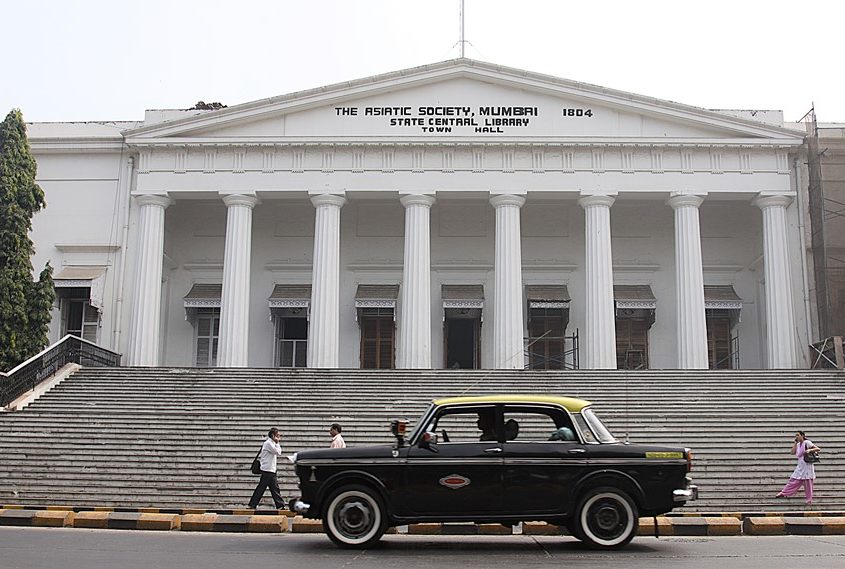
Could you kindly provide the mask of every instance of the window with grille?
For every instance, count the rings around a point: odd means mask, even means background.
[[[564,369],[565,335],[567,320],[564,308],[529,308],[529,319],[528,323],[529,335],[528,348],[530,369]]]
[[[277,317],[276,322],[276,367],[307,367],[307,348],[308,322],[305,317]]]
[[[91,305],[87,296],[84,298],[63,298],[61,304],[63,335],[70,334],[92,342],[97,344],[99,330],[100,314],[96,307]]]
[[[636,318],[616,318],[616,341],[617,369],[648,369],[649,356],[648,333],[650,324],[647,320]]]
[[[220,317],[220,308],[215,308],[198,311],[195,320],[195,328],[196,338],[195,345],[196,361],[195,363],[196,367],[212,367],[216,366],[218,349]]]
[[[708,360],[710,369],[732,369],[733,365],[733,360],[731,350],[731,322],[730,318],[724,317],[709,317],[706,319],[708,348]]]
[[[361,340],[360,341],[360,368],[365,369],[393,369],[395,365],[394,351],[395,337],[395,325],[393,313],[393,309],[366,308],[360,310],[359,319]]]

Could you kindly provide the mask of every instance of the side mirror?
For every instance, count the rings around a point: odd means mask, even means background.
[[[426,449],[434,452],[438,452],[435,445],[438,443],[438,434],[428,431],[423,433],[419,440],[418,445],[419,448]]]

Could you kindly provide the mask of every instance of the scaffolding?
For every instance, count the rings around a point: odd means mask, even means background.
[[[814,109],[811,109],[802,120],[807,128],[806,144],[807,150],[808,197],[811,236],[811,248],[815,289],[816,313],[820,340],[837,336],[845,336],[845,125],[822,126],[818,124]]]

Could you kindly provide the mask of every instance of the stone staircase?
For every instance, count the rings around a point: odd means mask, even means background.
[[[329,446],[328,425],[340,421],[348,445],[390,443],[389,419],[400,417],[416,420],[432,398],[462,394],[547,393],[587,398],[620,440],[688,446],[695,452],[693,476],[701,491],[701,499],[682,509],[689,511],[744,511],[805,509],[803,499],[774,500],[796,463],[789,451],[794,431],[801,429],[824,450],[822,463],[817,467],[816,510],[845,510],[845,407],[845,375],[838,371],[577,371],[563,372],[446,370],[426,371],[121,368],[83,368],[21,412],[0,414],[0,504],[198,508],[244,508],[257,480],[247,469],[269,426],[278,426],[283,433],[282,446],[284,453]],[[285,496],[296,496],[296,482],[288,462],[282,461],[279,479]],[[268,493],[261,505],[271,505]]]

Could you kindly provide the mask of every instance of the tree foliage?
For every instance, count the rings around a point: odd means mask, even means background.
[[[35,247],[29,236],[33,215],[46,206],[44,193],[36,182],[37,164],[31,152],[21,111],[14,108],[0,125],[0,369],[9,369],[40,351],[48,343],[47,330],[50,320],[50,310],[55,299],[51,267],[48,263],[37,282],[33,280],[31,259]]]

